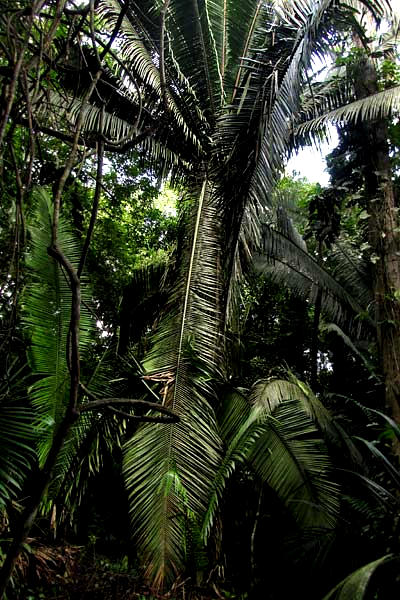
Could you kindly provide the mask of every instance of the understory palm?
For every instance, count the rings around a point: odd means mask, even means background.
[[[35,208],[30,229],[30,248],[26,260],[29,271],[29,279],[24,291],[22,318],[26,337],[29,342],[27,353],[31,383],[28,390],[32,410],[31,421],[31,436],[35,438],[39,468],[44,464],[52,445],[52,440],[64,416],[69,396],[69,368],[65,356],[69,331],[71,304],[71,293],[65,275],[58,265],[47,253],[51,228],[52,209],[50,199],[45,189],[37,188],[34,194]],[[77,502],[70,501],[75,493],[82,494],[87,483],[86,479],[99,468],[99,438],[104,446],[117,444],[124,430],[122,423],[111,414],[98,414],[89,412],[83,415],[71,430],[58,457],[47,494],[42,503],[42,513],[52,509],[60,515],[73,512]],[[81,320],[80,345],[82,360],[87,362],[95,340],[95,319],[90,309],[92,301],[89,282],[84,278],[85,285],[82,299],[84,303]],[[112,386],[107,382],[110,377],[103,365],[101,357],[94,370],[87,371],[88,387],[92,393],[111,396]],[[77,264],[80,256],[80,246],[71,227],[65,220],[61,218],[59,226],[60,245],[70,258],[72,264]],[[68,519],[72,520],[73,514],[69,514]]]

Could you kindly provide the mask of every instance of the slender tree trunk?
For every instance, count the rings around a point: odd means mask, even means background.
[[[380,184],[380,190],[382,195],[380,203],[375,199],[371,199],[369,211],[370,217],[370,243],[377,258],[374,268],[374,290],[375,312],[377,327],[377,339],[385,385],[385,399],[386,407],[391,413],[396,422],[400,424],[400,305],[398,295],[400,288],[400,244],[396,221],[396,209],[392,182],[388,179]],[[377,161],[376,168],[378,172],[387,173],[383,161]]]
[[[319,335],[319,326],[321,317],[322,305],[322,291],[320,287],[317,292],[314,310],[312,334],[310,353],[310,381],[312,389],[316,392],[318,385],[318,357]],[[322,264],[322,242],[319,240],[318,249],[318,264]]]
[[[321,316],[322,302],[322,293],[320,289],[318,289],[314,310],[311,345],[310,352],[310,383],[313,390],[316,391],[318,384],[318,357],[319,335],[319,325]]]
[[[388,142],[389,136],[387,122],[382,119],[360,124],[365,141],[364,152],[365,174],[364,174],[367,209],[369,216],[369,241],[371,248],[371,259],[373,263],[373,289],[377,330],[377,340],[385,386],[385,399],[386,407],[396,422],[400,423],[400,304],[399,300],[400,288],[400,240],[395,193],[392,178],[392,170]],[[376,67],[366,55],[359,63],[355,78],[356,97],[363,98],[379,91]],[[400,456],[400,447],[398,443],[394,449],[396,454]]]

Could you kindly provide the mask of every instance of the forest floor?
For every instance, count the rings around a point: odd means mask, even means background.
[[[213,586],[206,589],[195,588],[188,580],[177,582],[168,593],[163,594],[157,593],[145,586],[142,578],[135,569],[129,565],[128,557],[113,559],[97,553],[93,549],[69,545],[53,546],[34,543],[27,546],[28,551],[23,554],[18,565],[14,588],[8,595],[8,600],[213,600],[228,599],[246,600],[247,594],[236,595]]]

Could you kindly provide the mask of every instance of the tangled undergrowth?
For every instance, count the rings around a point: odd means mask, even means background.
[[[244,600],[248,596],[239,595],[220,589],[213,585],[208,589],[200,589],[193,585],[189,579],[177,581],[169,592],[162,594],[156,593],[143,585],[143,580],[135,566],[130,566],[127,555],[114,559],[96,553],[92,547],[68,545],[57,546],[45,545],[31,538],[26,545],[17,565],[13,588],[8,595],[8,600],[81,600],[214,600],[221,599]]]

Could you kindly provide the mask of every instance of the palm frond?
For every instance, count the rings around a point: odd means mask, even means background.
[[[254,254],[254,266],[257,272],[265,274],[274,280],[284,283],[297,294],[312,303],[316,300],[318,290],[322,290],[322,309],[329,319],[346,328],[352,335],[361,336],[371,321],[360,320],[359,315],[368,315],[367,310],[370,297],[370,292],[361,278],[359,272],[350,261],[346,261],[347,279],[341,270],[340,279],[333,276],[310,254],[305,250],[302,242],[298,242],[292,234],[288,235],[274,227],[264,225],[263,254]],[[365,294],[360,297],[360,292],[367,292],[367,304]],[[354,281],[359,281],[358,287]]]
[[[51,221],[52,217],[51,204],[48,194],[43,188],[37,188],[35,192],[37,224],[30,228],[31,247],[26,261],[31,273],[31,278],[24,292],[23,301],[23,321],[30,344],[28,351],[29,364],[35,380],[28,391],[36,414],[35,418],[39,436],[38,447],[39,463],[43,464],[56,428],[63,416],[68,398],[70,380],[67,362],[67,339],[70,321],[71,295],[68,281],[57,262],[49,256],[47,251],[50,241]],[[59,235],[59,244],[73,265],[77,265],[80,257],[79,246],[71,229],[64,220],[60,220]],[[89,311],[82,305],[82,312],[80,330],[80,348],[83,353],[89,348],[94,323]],[[83,299],[90,300],[83,284]]]
[[[325,596],[323,600],[360,600],[365,599],[371,579],[382,565],[395,559],[395,556],[389,554],[364,566],[352,573],[342,581],[332,590]]]
[[[337,517],[339,504],[338,487],[331,479],[329,458],[321,440],[314,438],[317,431],[336,438],[337,433],[326,410],[307,386],[290,374],[288,380],[269,379],[257,382],[252,389],[248,400],[246,390],[234,390],[225,397],[220,417],[220,433],[225,446],[224,454],[213,484],[212,491],[202,527],[202,537],[207,541],[228,479],[239,464],[251,464],[263,482],[271,487],[292,514],[301,528],[332,528]]]
[[[329,27],[329,19],[332,15],[333,3],[329,0],[323,0],[317,4],[307,0],[302,0],[294,4],[282,2],[282,19],[292,37],[292,44],[288,48],[286,56],[281,53],[272,73],[272,78],[265,101],[269,106],[268,115],[260,142],[259,155],[251,186],[250,192],[256,201],[268,206],[268,199],[290,144],[291,124],[298,114],[300,107],[300,93],[306,78],[306,72],[310,65],[313,54],[319,54],[324,42],[324,35]]]
[[[92,133],[101,131],[100,124],[102,120],[103,134],[110,140],[115,143],[119,143],[123,139],[133,138],[137,132],[134,124],[134,120],[129,121],[116,114],[105,111],[101,107],[88,103],[85,108],[83,123],[83,133],[87,132]],[[82,99],[78,97],[69,97],[54,90],[49,93],[45,103],[40,108],[38,114],[43,122],[49,126],[58,127],[64,118],[67,126],[74,127],[82,107]]]
[[[308,132],[317,130],[327,123],[341,124],[346,123],[354,123],[359,120],[368,121],[374,120],[391,116],[399,111],[400,107],[400,86],[394,86],[394,87],[381,91],[366,98],[353,101],[345,105],[330,111],[316,118],[301,124],[296,130],[296,135],[301,136]]]
[[[234,300],[239,277],[248,265],[252,251],[260,245],[262,238],[261,222],[271,205],[271,195],[285,159],[291,145],[292,126],[300,114],[300,94],[307,79],[307,73],[314,55],[320,56],[327,42],[331,21],[343,8],[328,0],[316,3],[307,1],[292,3],[279,3],[276,8],[281,8],[280,15],[273,11],[264,22],[264,29],[260,28],[260,40],[258,48],[245,58],[246,69],[233,107],[220,119],[221,123],[218,133],[228,148],[229,158],[224,166],[225,172],[234,171],[235,162],[240,158],[242,166],[245,159],[245,169],[241,166],[241,181],[235,183],[245,201],[245,209],[236,217],[239,227],[234,254],[234,265],[231,271],[229,299]],[[227,303],[227,321],[234,312],[234,304]],[[251,148],[245,144],[252,138]],[[266,11],[272,7],[263,4]],[[261,42],[261,31],[264,37]]]
[[[138,544],[148,566],[147,573],[158,587],[172,580],[175,574],[183,568],[185,556],[185,520],[190,510],[190,519],[200,520],[206,509],[211,484],[216,472],[220,454],[220,443],[213,409],[210,403],[213,398],[211,382],[220,367],[220,340],[218,307],[220,290],[216,266],[217,254],[215,226],[219,223],[208,180],[204,179],[196,197],[191,199],[189,211],[190,234],[185,237],[181,263],[178,267],[178,279],[171,292],[164,316],[155,335],[152,349],[143,364],[146,380],[162,384],[161,394],[165,405],[172,409],[181,419],[177,425],[143,425],[125,446],[124,471],[130,499],[132,520]]]
[[[361,256],[359,248],[355,245],[350,243],[345,239],[339,238],[332,248],[329,258],[329,267],[335,280],[346,289],[351,296],[354,297],[359,305],[366,308],[366,313],[368,314],[370,305],[373,300],[370,282],[370,265],[365,257]]]
[[[160,55],[160,33],[161,22],[159,22],[158,7],[143,4],[139,10],[128,10],[121,24],[118,51],[122,58],[123,63],[128,72],[136,76],[140,85],[144,86],[148,97],[152,98],[158,110],[165,108],[173,120],[175,128],[179,130],[187,141],[200,150],[201,143],[197,136],[196,129],[193,125],[191,112],[185,103],[190,101],[190,106],[196,106],[196,97],[190,86],[185,88],[185,94],[181,94],[182,85],[188,81],[181,70],[176,71],[173,67],[180,63],[179,57],[169,60],[168,51],[164,57]],[[119,17],[120,9],[118,0],[108,0],[100,3],[98,10],[106,26],[113,30]],[[161,74],[163,68],[167,69],[167,80],[164,85]],[[168,13],[172,13],[175,3],[171,2],[168,6]],[[187,11],[183,11],[188,18],[194,20],[193,15],[188,15]],[[201,121],[201,114],[198,110],[194,112]],[[168,17],[168,24],[173,21],[172,17]],[[142,22],[141,14],[146,22]],[[162,106],[164,100],[165,106]]]
[[[389,474],[398,487],[400,487],[400,474],[398,469],[392,465],[390,461],[377,446],[376,444],[365,439],[357,436],[356,435],[355,439],[359,440],[367,447],[373,456],[379,459],[382,465]]]
[[[57,460],[52,481],[42,506],[42,513],[47,514],[54,510],[57,517],[57,523],[62,522],[73,524],[77,508],[85,501],[85,493],[92,478],[101,471],[106,455],[110,456],[116,448],[121,448],[126,430],[126,421],[108,412],[101,414],[83,414],[71,432],[64,445]]]
[[[298,379],[294,374],[289,371],[287,373],[287,380],[275,379],[271,379],[264,382],[265,389],[264,394],[259,395],[260,402],[265,394],[268,403],[268,394],[270,389],[275,390],[274,393],[283,400],[286,399],[296,399],[300,402],[303,409],[306,414],[316,425],[326,441],[337,443],[341,443],[343,437],[340,431],[338,431],[336,424],[333,420],[331,413],[327,410],[321,401],[307,384]]]
[[[329,421],[325,410],[306,385],[292,376],[290,381],[272,379],[258,382],[254,387],[252,393],[252,403],[260,421],[266,424],[265,433],[256,440],[249,458],[260,477],[272,487],[285,504],[293,513],[296,520],[304,526],[313,527],[332,527],[337,517],[339,504],[338,486],[331,481],[330,472],[331,468],[329,459],[322,440],[315,439],[315,433],[320,429],[330,429]]]
[[[116,448],[122,449],[123,438],[126,432],[126,420],[109,411],[98,412],[92,411],[82,413],[70,432],[57,458],[52,477],[46,496],[41,505],[41,512],[45,515],[51,514],[56,516],[51,520],[55,527],[61,522],[67,522],[73,524],[77,509],[85,500],[85,494],[92,478],[101,471],[106,455],[111,456]],[[98,398],[115,397],[118,393],[122,384],[120,379],[115,377],[115,364],[111,357],[111,351],[108,346],[101,357],[97,359],[95,367],[85,377],[87,389]],[[80,401],[83,406],[88,399],[84,394]],[[122,396],[128,396],[124,388]]]
[[[43,187],[35,190],[35,225],[30,228],[31,246],[27,261],[31,274],[31,279],[24,292],[24,322],[31,340],[28,352],[32,374],[36,378],[29,391],[33,407],[37,436],[39,463],[43,465],[58,424],[62,420],[69,398],[70,375],[67,362],[67,340],[70,320],[71,296],[68,280],[56,262],[48,255],[47,250],[50,240],[52,210],[50,199]],[[121,443],[124,424],[111,414],[99,415],[95,413],[84,413],[72,428],[57,458],[51,483],[41,506],[42,513],[48,513],[55,503],[72,519],[74,514],[72,498],[83,494],[90,474],[98,471],[101,465],[101,455],[100,448],[106,445]],[[84,275],[81,279],[83,304],[81,308],[80,335],[81,358],[90,350],[95,327],[93,318],[87,307],[90,302],[90,290]],[[78,266],[80,257],[80,248],[71,227],[61,218],[58,233],[60,246],[74,266]],[[108,382],[112,375],[101,372],[103,361],[99,361],[95,375],[88,384],[91,391],[107,396],[112,395]]]
[[[271,415],[262,406],[259,413],[268,421],[268,427],[263,435],[258,438],[252,449],[249,460],[262,480],[270,486],[286,506],[300,526],[332,529],[335,524],[339,508],[339,488],[332,480],[330,472],[331,465],[322,440],[313,438],[317,430],[298,402],[293,400],[282,402]]]
[[[0,438],[1,442],[0,463],[0,511],[3,511],[10,500],[15,499],[22,488],[23,483],[34,458],[34,443],[35,433],[32,423],[32,411],[27,404],[26,393],[26,370],[25,365],[20,367],[15,360],[4,374],[4,379],[0,383]]]
[[[234,390],[225,397],[219,419],[220,434],[225,446],[223,457],[213,482],[206,512],[203,519],[201,530],[202,540],[206,543],[211,533],[219,506],[220,501],[223,496],[227,481],[239,463],[244,463],[256,438],[261,434],[263,428],[257,427],[257,416],[251,409],[250,403],[240,390]]]

